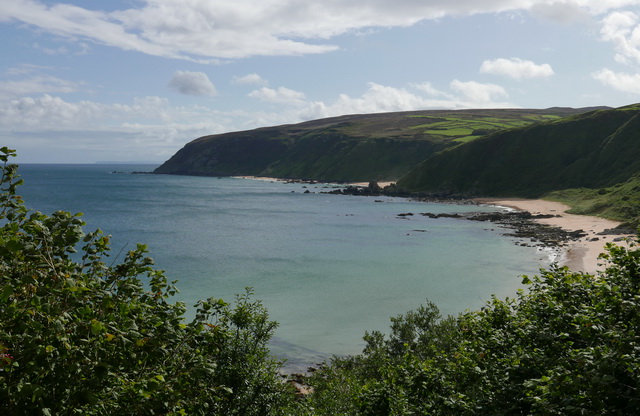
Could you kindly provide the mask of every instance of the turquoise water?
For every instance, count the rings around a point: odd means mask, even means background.
[[[19,170],[26,182],[21,191],[29,207],[48,213],[60,209],[83,213],[89,231],[98,227],[112,236],[112,255],[131,249],[138,243],[147,243],[158,268],[164,269],[169,279],[178,279],[179,299],[192,306],[199,298],[218,297],[230,301],[246,287],[253,287],[256,297],[266,305],[272,318],[280,323],[272,347],[273,352],[288,359],[291,368],[319,361],[332,354],[360,353],[364,331],[387,329],[390,317],[416,308],[427,299],[436,303],[445,315],[479,307],[494,294],[502,298],[513,295],[520,286],[520,274],[535,274],[547,257],[532,248],[517,246],[514,239],[502,236],[503,230],[492,224],[452,219],[430,219],[423,216],[397,217],[398,213],[486,211],[487,207],[424,203],[398,198],[327,195],[325,185],[307,185],[242,179],[111,173],[115,171],[150,171],[154,166],[92,165],[22,165]]]

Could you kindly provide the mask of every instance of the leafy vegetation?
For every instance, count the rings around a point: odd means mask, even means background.
[[[361,355],[345,358],[335,358],[331,364],[312,377],[316,392],[309,397],[307,414],[322,415],[346,414],[353,415],[507,415],[521,414],[572,415],[633,414],[640,403],[640,341],[637,324],[640,320],[640,250],[633,243],[629,248],[611,245],[603,258],[609,266],[597,277],[556,267],[542,272],[540,277],[523,278],[530,286],[528,291],[520,291],[515,299],[499,300],[495,298],[479,311],[464,313],[455,318],[441,319],[436,307],[431,304],[392,319],[390,336],[375,332],[365,335],[367,345]]]
[[[502,129],[533,124],[544,120],[586,111],[562,108],[543,110],[522,110],[518,109],[488,110],[428,111],[342,116],[296,124],[202,137],[189,143],[154,172],[166,174],[205,175],[211,176],[250,175],[331,181],[345,181],[398,180],[418,164],[436,152]]]
[[[92,414],[165,415],[249,415],[286,414],[292,395],[277,375],[278,363],[269,356],[266,345],[276,325],[259,302],[251,299],[250,291],[237,297],[235,306],[214,298],[199,302],[195,319],[185,320],[185,304],[169,302],[176,289],[159,270],[155,270],[143,244],[128,253],[119,264],[109,257],[109,238],[99,231],[84,233],[80,216],[61,211],[48,215],[28,210],[15,191],[22,182],[17,176],[17,166],[7,163],[14,151],[2,147],[0,157],[3,166],[0,184],[0,371],[0,415],[36,414],[43,415]]]

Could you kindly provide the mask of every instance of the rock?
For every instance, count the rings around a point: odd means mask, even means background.
[[[454,213],[454,214],[443,213],[439,214],[427,213],[421,213],[420,215],[428,217],[433,219],[446,218],[462,218],[461,214]]]
[[[382,190],[382,189],[378,184],[376,181],[370,181],[367,187],[368,192],[369,192],[372,194],[379,194]]]
[[[309,386],[299,383],[298,382],[294,380],[290,380],[289,383],[296,391],[296,397],[301,398],[303,398],[308,395],[312,393],[313,393],[313,388]]]
[[[614,228],[608,229],[607,229],[597,234],[600,235],[615,235],[628,234],[635,235],[638,231],[634,229],[626,224],[622,224]]]
[[[356,195],[361,196],[372,196],[387,195],[388,193],[381,188],[376,181],[372,181],[365,187],[359,186],[349,185],[341,189],[337,189],[327,192],[331,194]]]
[[[535,219],[556,217],[558,215],[543,215],[539,214],[535,215],[525,211],[510,211],[504,212],[459,213],[447,214],[420,213],[420,215],[435,219],[442,218],[454,218],[477,221],[489,222],[505,226],[513,231],[504,235],[528,240],[533,243],[538,242],[543,246],[561,246],[568,241],[574,241],[586,236],[585,230],[567,231],[561,228],[537,223]]]

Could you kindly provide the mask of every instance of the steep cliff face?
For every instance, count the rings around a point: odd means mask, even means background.
[[[505,129],[536,123],[584,111],[564,108],[553,108],[545,110],[504,109],[496,110],[422,111],[344,116],[312,121],[303,123],[201,137],[189,143],[154,172],[165,174],[222,176],[233,175],[254,175],[336,181],[398,180],[418,164],[436,152],[462,143],[471,142],[487,134]]]
[[[593,188],[609,186],[626,180],[640,170],[640,105],[608,110],[599,110],[551,122],[495,133],[473,142],[437,153],[425,160],[399,181],[398,185],[411,191],[469,195],[537,197],[553,190],[583,187]]]
[[[167,161],[154,171],[155,173],[166,174],[216,176],[249,175],[259,175],[271,164],[280,159],[292,145],[293,140],[289,139],[286,134],[278,129],[265,129],[245,133],[247,134],[235,133],[216,136],[208,136],[197,139],[189,143]]]

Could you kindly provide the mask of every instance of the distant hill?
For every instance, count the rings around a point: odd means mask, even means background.
[[[427,158],[446,149],[475,141],[490,134],[504,130],[541,123],[584,112],[590,109],[551,108],[543,110],[513,109],[434,111],[421,111],[342,116],[301,123],[207,136],[193,140],[157,169],[154,173],[169,174],[219,176],[248,175],[317,180],[355,182],[377,180],[399,180]],[[419,189],[417,182],[411,181],[406,184]]]
[[[447,195],[482,196],[539,197],[551,191],[572,188],[603,188],[627,181],[640,170],[640,104],[615,109],[597,110],[549,122],[536,124],[521,128],[501,131],[463,145],[436,153],[425,160],[398,182],[398,186],[414,192],[438,193]]]

